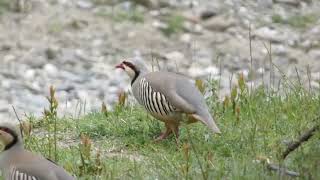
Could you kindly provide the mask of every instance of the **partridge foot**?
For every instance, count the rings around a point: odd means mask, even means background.
[[[166,131],[162,133],[156,138],[155,137],[154,142],[158,142],[163,140],[167,138],[171,133],[172,135],[172,131],[170,129],[166,129]]]

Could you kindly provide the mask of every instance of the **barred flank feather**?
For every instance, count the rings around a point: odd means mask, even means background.
[[[12,169],[10,177],[10,180],[39,180],[34,176],[26,174],[28,173],[21,172],[18,170],[14,168],[15,169]]]
[[[168,101],[164,95],[159,92],[156,92],[149,84],[146,80],[145,78],[142,78],[139,83],[139,101],[149,112],[157,114],[163,116],[168,115],[177,110],[176,109],[176,108],[171,105]]]

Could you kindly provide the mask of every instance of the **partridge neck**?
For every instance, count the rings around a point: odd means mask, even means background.
[[[135,71],[135,74],[133,78],[132,77],[131,85],[131,87],[140,74],[140,71]]]
[[[19,136],[13,135],[14,138],[13,141],[6,145],[3,151],[6,151],[16,146],[16,147],[20,147],[21,146],[21,142],[20,144],[18,137]]]

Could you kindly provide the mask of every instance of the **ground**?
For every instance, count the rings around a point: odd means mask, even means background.
[[[105,111],[93,112],[83,116],[76,116],[60,118],[55,118],[54,109],[46,112],[44,117],[39,118],[33,117],[27,118],[33,127],[30,135],[25,136],[26,148],[51,158],[80,179],[269,179],[290,179],[290,177],[268,169],[267,161],[275,165],[281,165],[292,171],[300,174],[299,179],[319,179],[320,159],[318,155],[320,151],[319,137],[320,133],[316,132],[312,138],[290,154],[283,160],[282,155],[288,144],[313,126],[319,124],[320,95],[306,91],[298,86],[288,89],[284,95],[261,87],[249,94],[249,87],[243,86],[239,80],[239,88],[233,91],[233,95],[223,102],[219,102],[217,96],[208,96],[207,101],[218,125],[222,131],[222,135],[215,135],[204,125],[200,123],[182,126],[180,130],[180,143],[177,147],[174,137],[155,144],[153,140],[164,128],[162,123],[154,119],[143,109],[128,102],[123,105],[116,105],[113,111]]]

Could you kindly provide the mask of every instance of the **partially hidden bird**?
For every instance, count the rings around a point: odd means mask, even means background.
[[[0,141],[4,146],[3,152],[0,152],[0,169],[5,180],[75,180],[75,178],[54,162],[45,158],[41,155],[37,155],[29,151],[24,149],[23,142],[20,131],[19,131],[17,126],[11,122],[0,121]]]
[[[182,122],[187,122],[187,124],[200,121],[206,125],[215,133],[220,134],[221,132],[210,113],[204,98],[194,83],[192,83],[190,78],[178,73],[164,71],[150,72],[143,63],[136,61],[123,61],[115,67],[125,71],[131,79],[131,87],[133,95],[138,102],[155,118],[164,122],[165,124],[166,130],[160,134],[161,135],[154,140],[157,141],[163,140],[173,133],[177,141],[179,134],[179,127]]]

